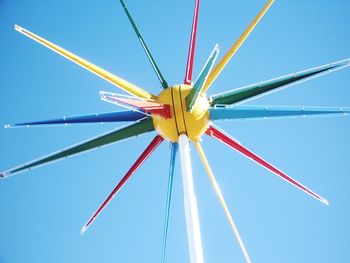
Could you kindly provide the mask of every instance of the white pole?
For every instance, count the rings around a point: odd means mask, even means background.
[[[202,244],[201,238],[199,218],[197,203],[194,187],[192,172],[190,153],[189,143],[188,138],[186,134],[181,134],[179,137],[179,149],[183,181],[184,195],[184,203],[186,222],[187,233],[189,250],[190,258],[190,263],[204,263]]]

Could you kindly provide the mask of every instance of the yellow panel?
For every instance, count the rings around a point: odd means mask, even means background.
[[[185,98],[193,87],[189,85],[176,85],[168,88],[161,92],[157,100],[160,103],[170,105],[172,117],[168,119],[164,119],[156,115],[152,115],[154,126],[155,128],[162,137],[173,142],[177,142],[179,134],[186,133],[190,140],[196,140],[206,131],[209,126],[209,104],[207,99],[202,96],[198,98],[198,101],[194,107],[192,112],[187,112]]]
[[[184,117],[183,109],[183,105],[184,101],[182,98],[182,93],[186,86],[182,86],[178,85],[174,87],[173,88],[173,94],[172,92],[173,100],[173,104],[175,109],[175,113],[176,123],[177,121],[178,134],[184,133],[187,134],[187,129]]]
[[[181,96],[183,101],[182,106],[182,111],[184,115],[186,126],[187,134],[190,140],[194,141],[201,137],[202,134],[208,129],[209,125],[209,103],[206,97],[200,95],[197,99],[197,101],[193,108],[191,112],[186,111],[186,103],[185,99],[189,93],[192,88],[187,86],[182,85],[181,92]]]

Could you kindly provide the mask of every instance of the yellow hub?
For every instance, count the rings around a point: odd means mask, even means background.
[[[162,118],[156,115],[152,115],[154,127],[161,136],[166,139],[173,142],[177,142],[180,134],[183,133],[187,134],[190,140],[197,140],[206,131],[209,126],[209,104],[207,98],[202,96],[198,97],[197,101],[193,108],[192,112],[186,112],[186,98],[193,86],[183,84],[170,87],[162,91],[157,98],[158,103],[169,104],[172,118],[166,119]]]

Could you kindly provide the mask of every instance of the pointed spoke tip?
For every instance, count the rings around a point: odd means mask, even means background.
[[[328,201],[299,182],[286,174],[251,151],[240,144],[239,144],[232,138],[223,131],[220,130],[211,125],[206,132],[206,134],[216,139],[224,144],[256,162],[258,164],[277,175],[277,176],[286,181],[297,188],[326,205],[330,204]]]
[[[23,28],[16,24],[15,23],[14,28],[15,30],[20,32],[21,30],[22,32]]]
[[[328,200],[321,198],[321,200],[320,201],[324,204],[328,206],[330,205]]]
[[[80,231],[81,236],[82,235],[85,234],[85,233],[87,229],[87,227],[85,226],[83,226]]]

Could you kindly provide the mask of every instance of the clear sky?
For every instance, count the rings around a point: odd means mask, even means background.
[[[0,181],[0,263],[27,262],[160,262],[169,160],[169,143],[163,143],[144,164],[83,236],[79,234],[80,228],[103,201],[153,137],[153,133],[116,144]],[[329,200],[328,208],[256,164],[208,137],[204,137],[203,147],[242,235],[253,262],[350,262],[348,248],[350,241],[349,148],[350,119],[346,117],[226,122],[218,124],[247,147]],[[142,50],[118,1],[78,1],[0,0],[0,85],[1,91],[0,124],[55,118],[60,116],[122,110],[99,99],[99,91],[120,92],[117,88],[16,32],[12,25],[18,24],[116,74],[154,93],[160,92],[160,85]],[[208,92],[212,94],[350,57],[349,14],[350,2],[345,0],[321,1],[294,0],[275,3]],[[125,0],[169,84],[178,84],[183,81],[194,1],[147,1]],[[0,129],[0,170],[6,169],[118,127],[119,123],[48,128],[14,129]],[[241,34],[265,3],[264,0],[239,1],[235,0],[202,0],[199,19],[198,38],[194,75],[198,74],[215,44],[219,43],[222,55]],[[242,254],[196,153],[193,149],[192,156],[206,263],[244,262]],[[350,106],[350,71],[346,69],[335,73],[250,102],[259,105]],[[180,170],[177,162],[169,236],[167,263],[189,262],[184,218]]]

